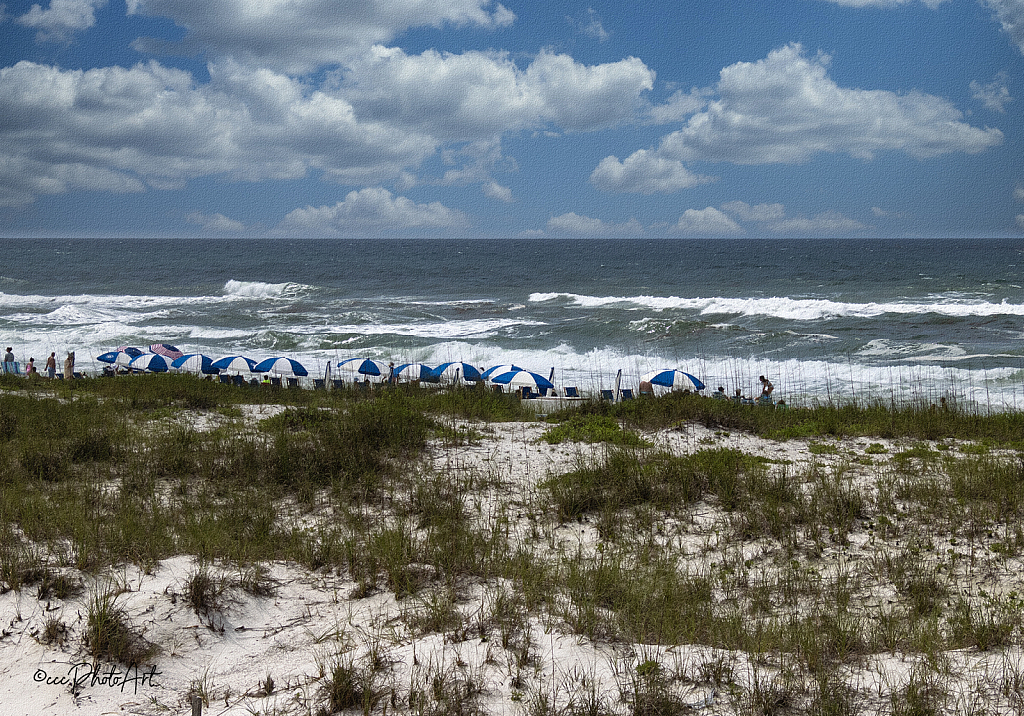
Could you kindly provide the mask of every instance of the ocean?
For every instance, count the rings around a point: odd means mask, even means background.
[[[1024,242],[1007,240],[29,240],[9,247],[0,263],[0,344],[12,346],[19,361],[76,351],[78,368],[94,373],[102,369],[95,357],[118,346],[163,343],[216,357],[239,354],[259,359],[283,354],[304,363],[312,375],[323,375],[327,366],[355,356],[432,365],[461,360],[482,368],[511,362],[587,392],[610,387],[621,369],[623,385],[635,387],[644,372],[676,367],[699,377],[713,388],[756,394],[759,374],[771,378],[776,396],[794,404],[874,400],[936,402],[942,397],[982,410],[1022,409],[1024,398]]]

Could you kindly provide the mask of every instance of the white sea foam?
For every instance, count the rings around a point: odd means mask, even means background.
[[[1024,316],[1024,304],[1012,304],[1006,301],[995,303],[953,296],[936,296],[932,300],[858,303],[837,302],[825,299],[796,299],[787,297],[743,298],[712,297],[704,298],[661,297],[653,296],[613,297],[599,297],[565,293],[534,293],[530,295],[530,302],[538,303],[560,299],[582,308],[600,308],[613,305],[628,310],[682,310],[696,312],[701,315],[731,314],[753,316],[766,316],[799,321],[825,320],[844,317],[874,318],[887,314],[935,314],[953,317],[990,316],[1003,315]]]
[[[229,280],[224,285],[223,292],[227,296],[250,298],[280,298],[284,299],[298,297],[312,291],[315,287],[293,282],[277,283],[269,283],[250,281]]]

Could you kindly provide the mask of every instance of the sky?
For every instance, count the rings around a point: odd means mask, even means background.
[[[532,0],[58,0],[36,3],[8,0],[0,6],[0,237],[394,237],[529,238],[1016,237],[1024,232],[1024,0],[651,0],[647,2]]]

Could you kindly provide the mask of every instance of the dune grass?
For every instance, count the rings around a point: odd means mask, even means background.
[[[388,591],[408,606],[403,615],[412,638],[485,639],[501,646],[524,710],[537,714],[686,712],[681,686],[715,688],[735,712],[853,714],[868,697],[848,676],[874,660],[895,653],[918,664],[905,680],[885,687],[891,713],[947,713],[957,702],[946,689],[951,652],[997,653],[1022,647],[1024,588],[1015,576],[1024,558],[1024,465],[1021,415],[969,415],[946,409],[855,406],[773,410],[676,395],[617,404],[591,403],[549,417],[544,441],[580,449],[575,465],[526,485],[511,485],[506,476],[428,466],[426,454],[490,440],[488,423],[536,418],[518,399],[479,390],[428,391],[408,388],[324,392],[236,388],[180,375],[51,384],[0,383],[0,481],[0,578],[3,590],[36,588],[40,599],[66,599],[83,588],[75,573],[98,575],[124,562],[146,565],[183,553],[198,560],[182,591],[192,611],[208,617],[220,610],[228,581],[210,565],[232,565],[255,595],[269,593],[259,565],[278,559],[349,576],[355,600]],[[624,669],[615,693],[577,684],[556,698],[533,682],[535,650],[524,624],[532,618],[584,640],[613,645],[700,646],[748,656],[756,670],[742,678],[736,657],[674,667],[658,656]],[[401,686],[388,678],[388,665],[339,653],[321,663],[322,709],[420,713],[481,713],[482,682],[470,672],[439,666],[416,683]],[[689,425],[813,444],[806,464],[775,463],[708,440],[678,455],[651,446],[640,433]],[[97,658],[133,664],[155,656],[109,590],[91,596],[83,646]],[[992,710],[1024,703],[1024,677],[1016,687],[1008,661]],[[458,608],[472,585],[485,588],[493,604],[470,615]],[[269,419],[244,421],[240,405],[283,405]],[[594,544],[567,549],[562,538],[573,530],[595,532]],[[207,430],[192,425],[196,413],[217,418]],[[54,621],[52,642],[67,632]],[[853,437],[859,449],[835,441]]]

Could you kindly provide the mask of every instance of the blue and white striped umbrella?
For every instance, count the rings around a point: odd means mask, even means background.
[[[242,356],[228,356],[219,359],[213,362],[212,367],[224,372],[230,372],[241,373],[252,372],[256,364],[255,360]]]
[[[171,366],[171,360],[159,354],[148,353],[139,356],[131,360],[129,367],[135,370],[143,370],[147,372],[167,372]]]
[[[213,359],[205,355],[199,354],[187,354],[173,360],[171,363],[172,368],[186,372],[198,374],[216,374],[220,371],[213,367]]]
[[[253,372],[267,372],[282,375],[308,376],[308,372],[302,364],[290,358],[283,357],[265,359],[254,366]]]
[[[674,390],[681,389],[701,390],[706,387],[704,383],[694,376],[688,373],[679,370],[671,369],[666,370],[654,371],[641,376],[641,382],[650,382],[651,384],[669,388]]]
[[[524,370],[517,370],[515,371],[510,371],[492,376],[490,380],[491,384],[507,385],[512,389],[523,387],[529,387],[532,389],[551,389],[555,386],[548,379],[538,374]]]
[[[405,382],[428,380],[433,369],[428,366],[421,363],[408,363],[400,365],[395,368],[395,376],[397,380]]]
[[[486,380],[490,380],[492,376],[512,371],[519,371],[524,369],[513,364],[504,364],[490,367],[481,374],[482,378]]]
[[[118,350],[105,353],[95,359],[102,362],[125,366],[129,365],[131,360],[144,354],[140,349],[126,346],[122,346]]]
[[[480,371],[472,365],[462,362],[449,362],[436,367],[431,373],[430,381],[435,382],[455,382],[456,380],[467,381],[476,381],[483,380]]]

